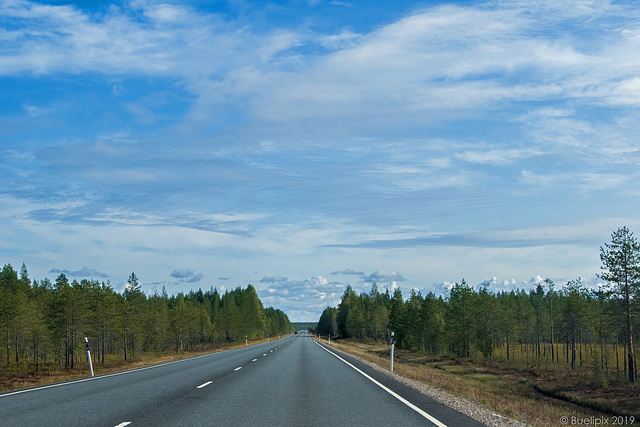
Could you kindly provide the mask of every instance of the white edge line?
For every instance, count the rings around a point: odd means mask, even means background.
[[[211,384],[214,381],[210,381],[206,382],[196,387],[199,389],[203,388]]]
[[[0,393],[0,398],[6,397],[19,394],[53,388],[89,381],[132,373],[178,363],[187,362],[187,361],[215,355],[222,353],[223,352],[214,352],[206,354],[183,359],[137,368],[135,368],[123,371],[75,380],[62,382],[38,387],[24,389],[6,393]],[[229,352],[234,350],[225,350]]]
[[[194,359],[209,356],[216,353],[213,353],[191,358],[177,360],[149,366],[131,369],[124,371],[117,372],[81,379],[64,382],[38,387],[20,390],[4,394],[0,394],[0,398],[7,397],[13,395],[42,390],[50,388],[58,387],[89,381],[132,373],[155,368],[183,362]]]
[[[130,424],[132,423],[130,422],[123,422],[119,424],[114,427],[124,427],[129,425]]]
[[[343,362],[374,383],[400,401],[439,427],[447,427],[447,426],[432,416],[404,398],[382,384],[358,368],[341,357],[335,353],[329,350],[316,342],[317,345]]]
[[[253,359],[252,362],[255,362],[259,359]]]
[[[238,371],[238,370],[242,369],[242,367],[238,367],[234,369],[234,371]]]

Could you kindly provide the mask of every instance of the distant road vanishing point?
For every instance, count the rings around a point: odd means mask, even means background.
[[[166,426],[454,426],[477,426],[481,424],[437,402],[354,359],[336,352],[303,333],[272,342],[101,376],[0,394],[0,424],[10,426],[105,426],[109,427]]]

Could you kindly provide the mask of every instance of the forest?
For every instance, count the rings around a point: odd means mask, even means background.
[[[46,373],[59,370],[73,369],[86,362],[84,337],[88,338],[95,365],[140,360],[144,354],[160,355],[201,349],[206,350],[220,344],[292,333],[293,327],[285,313],[272,307],[264,308],[253,286],[249,285],[244,289],[239,287],[221,294],[213,288],[205,292],[201,290],[169,296],[166,291],[147,296],[142,292],[138,277],[132,272],[122,293],[116,292],[108,283],[91,280],[70,281],[61,273],[53,283],[48,279],[30,280],[25,264],[18,273],[10,264],[6,264],[0,273],[0,376]]]
[[[463,280],[452,287],[448,296],[442,297],[430,292],[426,295],[413,291],[406,300],[398,288],[391,295],[388,290],[381,294],[375,282],[369,292],[358,294],[348,285],[338,307],[327,307],[320,316],[317,332],[324,335],[362,340],[388,341],[392,330],[395,334],[395,343],[401,348],[427,352],[434,355],[491,360],[519,363],[528,366],[562,364],[572,369],[589,366],[597,380],[605,384],[610,379],[626,379],[633,383],[637,378],[637,373],[633,342],[637,340],[638,317],[632,314],[637,313],[640,287],[640,245],[625,226],[612,234],[612,242],[600,248],[600,256],[603,263],[601,276],[609,284],[596,290],[586,288],[579,277],[559,287],[548,278],[534,289],[493,292],[485,285],[476,290]]]

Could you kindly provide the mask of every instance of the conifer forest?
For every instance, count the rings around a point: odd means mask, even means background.
[[[269,307],[264,308],[253,286],[231,290],[221,294],[215,289],[192,291],[171,296],[164,291],[148,296],[143,293],[137,276],[132,272],[122,293],[116,292],[108,283],[91,280],[70,281],[64,274],[60,274],[53,283],[48,279],[30,280],[25,264],[18,273],[10,264],[6,264],[0,273],[0,374],[4,376],[43,373],[86,366],[85,336],[88,340],[95,364],[113,363],[140,360],[144,354],[156,356],[200,349],[206,350],[220,344],[292,333],[293,328],[286,314],[280,310]]]
[[[640,246],[628,228],[622,227],[612,234],[612,241],[599,249],[602,264],[600,277],[607,283],[597,289],[590,289],[578,278],[559,285],[548,279],[533,289],[492,292],[486,285],[476,290],[463,280],[453,286],[446,297],[412,291],[407,300],[400,290],[380,292],[375,282],[370,291],[358,294],[348,285],[338,307],[327,307],[320,317],[317,330],[320,334],[365,340],[389,340],[391,331],[399,348],[423,351],[436,355],[513,362],[525,367],[564,365],[569,368],[590,367],[596,380],[604,384],[610,379],[627,379],[630,383],[637,380],[637,360],[633,352],[640,325],[638,319],[640,288]]]

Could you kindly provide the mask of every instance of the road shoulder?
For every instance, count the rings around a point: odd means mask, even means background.
[[[453,411],[469,418],[469,425],[476,425],[474,421],[482,425],[505,427],[518,426],[523,425],[519,422],[503,416],[482,405],[472,402],[467,399],[459,397],[417,381],[401,376],[362,358],[331,346],[328,346],[324,343],[319,343],[324,347],[328,348],[347,360],[389,388],[406,397],[414,403],[421,402],[420,406],[425,406],[430,413],[437,411],[436,407],[425,398],[433,400],[444,405]],[[431,413],[446,424],[451,424],[446,421],[450,416],[446,411],[441,414]]]

